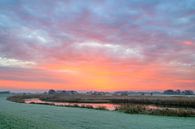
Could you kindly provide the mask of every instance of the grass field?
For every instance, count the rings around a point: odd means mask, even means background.
[[[115,110],[131,114],[144,114],[159,115],[174,116],[178,116],[182,117],[187,116],[185,117],[190,116],[194,117],[195,115],[195,96],[152,96],[146,96],[142,95],[132,96],[124,96],[114,95],[110,96],[102,95],[95,95],[79,94],[75,95],[57,94],[16,94],[18,95],[11,96],[6,99],[14,102],[23,103],[24,103],[29,99],[33,99],[35,98],[39,100],[39,102],[35,101],[31,103],[36,104],[54,105],[59,102],[62,103],[75,103],[75,105],[70,104],[68,107],[83,107],[93,109],[91,108],[97,109],[97,108],[87,105],[89,106],[79,106],[78,104],[91,103],[102,104],[100,103],[114,104],[118,105],[118,107],[113,109]],[[98,108],[101,109],[109,109],[105,107],[103,108]],[[41,104],[40,101],[41,101],[43,102]]]
[[[90,103],[112,103],[119,104],[123,103],[138,104],[152,104],[162,106],[178,107],[182,107],[187,108],[185,107],[191,108],[195,108],[195,96],[152,96],[143,96],[139,95],[135,96],[118,96],[116,95],[112,96],[94,95],[86,95],[82,94],[76,95],[72,95],[56,94],[52,95],[46,94],[26,94],[24,95],[19,95],[13,96],[9,98],[8,99],[12,101],[19,102],[24,102],[24,99],[33,98],[38,98],[45,101],[62,102],[71,102]]]
[[[140,115],[135,115],[137,114],[131,115],[127,114],[118,112],[107,111],[103,111],[88,109],[79,108],[57,107],[45,105],[35,105],[11,102],[6,100],[6,95],[0,95],[0,129],[158,129],[195,129],[195,117],[170,117],[162,116]]]

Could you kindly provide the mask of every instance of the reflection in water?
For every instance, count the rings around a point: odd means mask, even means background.
[[[114,110],[119,106],[118,104],[102,103],[77,103],[61,102],[53,102],[43,101],[37,98],[32,98],[34,99],[25,99],[25,103],[30,104],[30,103],[43,104],[49,104],[59,106],[71,106],[78,105],[79,107],[84,106],[90,106],[94,108],[104,107],[105,109],[113,111]]]
[[[103,107],[108,110],[112,111],[119,107],[121,105],[119,104],[103,103],[78,103],[62,102],[50,102],[41,100],[38,98],[34,98],[30,99],[25,99],[25,103],[28,104],[34,103],[35,104],[47,104],[59,106],[75,106],[75,105],[79,107],[87,107],[89,106],[95,108]],[[142,105],[148,110],[154,110],[161,109],[163,108],[158,106],[152,105]]]

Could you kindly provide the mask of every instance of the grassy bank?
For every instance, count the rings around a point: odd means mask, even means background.
[[[69,105],[56,105],[53,103],[36,103],[32,102],[29,104],[35,104],[48,105],[53,106],[64,107],[68,107],[81,108],[93,109],[100,110],[109,110],[105,108],[107,107],[102,106],[94,107],[90,105],[81,105],[77,104]]]
[[[35,98],[39,98],[41,100],[53,102],[64,102],[85,103],[107,103],[120,104],[120,106],[115,110],[119,111],[132,114],[149,114],[156,115],[177,116],[195,116],[195,99],[194,97],[176,96],[101,96],[95,95],[97,96],[89,95],[56,95],[40,94],[26,95],[22,94],[24,95],[18,95],[12,96],[7,98],[8,100],[16,102],[23,103],[25,99]],[[93,109],[106,110],[106,108],[104,107],[97,107],[95,108],[91,106],[82,105],[78,105],[76,104],[74,105],[66,105],[66,107],[75,107]],[[152,109],[146,108],[147,105],[154,105],[159,107],[161,108]],[[45,105],[51,105],[55,106],[55,104],[49,104],[51,103]]]
[[[123,104],[120,106],[115,110],[120,111],[125,113],[134,114],[148,114],[155,115],[172,116],[179,116],[184,117],[191,116],[195,116],[195,112],[194,109],[182,108],[174,108],[164,107],[154,108],[156,109],[147,108],[147,106],[145,105],[128,104],[127,104]]]
[[[104,111],[94,110],[89,110],[82,108],[71,108],[52,106],[34,105],[15,103],[6,101],[5,97],[0,96],[0,129],[160,129],[195,129],[195,122],[194,124],[195,117],[174,117],[146,115],[139,115],[135,114],[133,115],[129,115],[125,113]]]
[[[154,105],[165,106],[174,107],[195,108],[195,97],[179,96],[136,96],[111,96],[93,95],[85,95],[81,94],[77,95],[68,95],[58,94],[54,95],[42,94],[33,94],[28,95],[16,95],[8,98],[8,100],[18,102],[23,102],[24,99],[37,98],[38,98],[41,100],[55,102],[71,102],[78,103],[76,102],[83,103],[109,103],[122,104],[126,103],[131,104],[137,104]]]

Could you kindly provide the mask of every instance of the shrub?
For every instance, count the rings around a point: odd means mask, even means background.
[[[105,106],[99,106],[94,109],[103,110],[107,110]]]
[[[132,113],[130,114],[139,113],[143,113],[145,110],[145,106],[141,105],[127,104],[123,104],[117,108],[117,110],[127,113]]]

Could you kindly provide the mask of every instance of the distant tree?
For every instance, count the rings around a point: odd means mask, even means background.
[[[121,92],[121,95],[124,96],[128,96],[128,92],[124,91],[125,92]]]
[[[175,94],[181,94],[181,92],[178,88],[175,92]]]
[[[162,93],[166,94],[170,94],[168,95],[175,94],[175,91],[171,89],[167,89],[169,90],[166,90]]]
[[[55,94],[57,92],[55,90],[51,89],[48,91],[48,94]]]
[[[78,92],[76,91],[70,91],[72,95],[78,94]]]
[[[185,95],[193,95],[195,93],[191,90],[184,90],[182,93]]]
[[[180,94],[187,95],[192,95],[195,93],[191,90],[187,90],[181,91],[179,89],[174,91],[175,90],[169,89],[167,90],[166,90],[162,93],[166,94],[171,95],[182,95]]]

